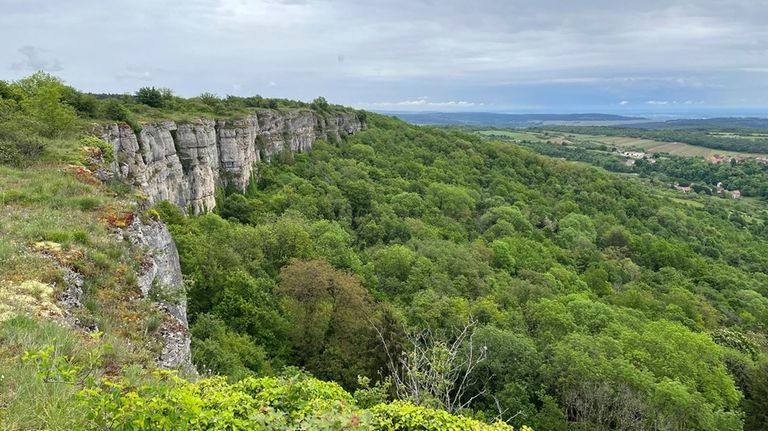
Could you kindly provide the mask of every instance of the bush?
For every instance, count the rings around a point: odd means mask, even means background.
[[[38,72],[28,77],[18,81],[15,84],[23,95],[20,105],[32,130],[46,137],[53,138],[67,135],[73,131],[78,119],[76,110],[71,106],[63,102],[66,95],[74,90],[64,85],[61,80],[51,75],[42,72]]]
[[[123,382],[104,381],[102,385],[88,388],[79,393],[80,404],[88,413],[91,429],[130,430],[224,430],[243,429],[266,430],[320,429],[403,430],[432,430],[513,431],[512,427],[503,423],[486,424],[469,418],[452,415],[444,411],[429,409],[402,402],[378,405],[368,410],[358,408],[352,396],[337,384],[318,380],[290,370],[281,377],[247,378],[236,384],[227,384],[223,378],[212,378],[190,383],[163,372],[154,384],[131,388]],[[524,426],[521,431],[532,431]]]
[[[45,149],[45,145],[40,140],[14,133],[7,130],[0,129],[0,165],[3,165],[21,168],[28,166],[39,158]]]
[[[80,143],[83,148],[90,149],[95,149],[98,153],[103,159],[106,164],[111,163],[114,159],[114,152],[112,145],[105,141],[95,136],[91,135],[81,137]]]
[[[164,99],[161,90],[154,87],[141,87],[136,93],[136,98],[138,102],[146,105],[152,107],[159,108],[163,106]]]
[[[123,122],[128,123],[130,122],[130,115],[124,104],[120,100],[111,99],[106,103],[105,110],[105,114],[107,118],[111,120]]]

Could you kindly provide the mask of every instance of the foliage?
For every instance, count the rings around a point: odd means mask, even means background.
[[[153,87],[141,87],[136,93],[135,97],[138,102],[146,105],[151,107],[158,108],[162,107],[165,102],[171,95],[170,93],[164,94],[163,90]]]
[[[349,385],[355,382],[358,374],[370,372],[360,354],[360,347],[365,344],[373,312],[366,293],[358,280],[350,275],[337,270],[324,261],[316,260],[289,264],[281,270],[278,291],[283,299],[289,327],[288,334],[293,355],[297,360],[297,364],[305,367],[315,375],[345,383]]]
[[[66,135],[74,131],[77,119],[77,113],[75,109],[66,103],[61,103],[66,88],[60,80],[48,74],[39,72],[16,83],[22,90],[25,96],[20,102],[20,106],[26,120],[30,122],[32,128],[44,137],[54,138]]]
[[[444,411],[427,409],[400,402],[377,405],[367,410],[357,407],[353,398],[338,385],[321,381],[298,374],[287,373],[280,377],[256,378],[250,377],[230,385],[220,378],[204,379],[192,384],[166,374],[161,374],[155,382],[132,388],[124,383],[105,380],[101,386],[86,388],[78,394],[90,420],[86,429],[138,430],[227,430],[236,429],[269,430],[313,429],[409,430],[423,429],[492,430],[513,430],[505,424],[486,425],[471,419],[451,415]]]
[[[722,199],[704,208],[679,204],[662,196],[654,187],[589,168],[544,158],[510,144],[494,142],[456,132],[409,126],[395,120],[368,114],[369,128],[335,145],[317,143],[310,154],[295,154],[291,163],[259,164],[260,181],[245,194],[227,194],[219,210],[226,220],[214,214],[186,219],[166,216],[179,247],[183,271],[190,277],[191,320],[212,312],[233,331],[249,335],[273,369],[293,363],[355,390],[357,373],[375,383],[388,374],[387,358],[371,325],[377,325],[394,352],[408,351],[407,332],[449,331],[474,318],[488,355],[470,374],[473,382],[457,400],[485,419],[499,417],[514,424],[600,428],[623,421],[625,427],[694,426],[704,429],[737,426],[748,415],[747,384],[737,383],[732,372],[737,362],[710,339],[709,331],[722,327],[739,334],[762,334],[768,317],[768,260],[764,256],[764,214],[752,211],[737,224],[727,214],[734,210]],[[677,415],[664,398],[679,392],[687,417]],[[611,419],[595,416],[595,411],[620,404],[628,406]],[[754,358],[740,356],[741,369],[751,369],[765,354],[762,346]],[[354,293],[333,297],[333,289],[349,289]],[[741,372],[737,381],[751,381],[753,374]],[[597,344],[605,353],[587,354]]]

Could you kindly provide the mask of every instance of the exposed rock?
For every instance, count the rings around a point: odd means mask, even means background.
[[[358,132],[366,127],[354,112],[319,115],[308,109],[281,111],[264,109],[237,121],[200,120],[187,124],[177,124],[169,121],[145,126],[136,134],[129,126],[115,124],[103,130],[103,138],[113,146],[114,160],[110,168],[118,177],[126,179],[139,187],[150,203],[167,200],[195,214],[207,212],[215,207],[215,187],[226,187],[244,191],[256,174],[254,170],[258,161],[269,162],[283,151],[309,152],[318,137],[336,141],[343,135]],[[135,245],[144,247],[150,258],[137,281],[143,297],[153,297],[157,307],[165,312],[168,317],[160,330],[164,338],[164,348],[158,360],[160,366],[194,372],[191,357],[184,290],[177,249],[166,227],[160,222],[143,223],[136,218],[126,229],[120,231],[118,236],[129,240]]]
[[[179,125],[170,121],[145,126],[138,135],[127,125],[112,125],[104,131],[103,138],[113,146],[115,158],[111,168],[118,176],[128,179],[140,188],[151,203],[162,200],[168,200],[195,214],[211,211],[216,204],[214,194],[217,185],[244,191],[255,174],[254,169],[256,162],[263,161],[268,162],[283,151],[310,152],[315,140],[322,137],[337,141],[344,134],[356,133],[366,127],[353,111],[321,115],[307,109],[281,111],[264,109],[242,119],[234,121],[199,120],[193,123]]]
[[[74,327],[79,327],[90,332],[97,332],[98,328],[95,324],[85,325],[75,316],[75,311],[83,307],[81,301],[83,292],[82,288],[84,283],[84,276],[68,267],[62,266],[63,278],[65,285],[64,289],[57,298],[61,307],[64,311],[64,317],[68,324]]]
[[[144,248],[148,258],[143,270],[138,276],[138,285],[143,297],[152,296],[156,306],[165,313],[167,317],[160,330],[164,340],[162,352],[157,360],[159,365],[165,368],[182,370],[191,373],[195,372],[191,361],[190,338],[188,331],[186,299],[177,248],[166,226],[159,221],[141,222],[138,217],[121,234],[134,245]]]

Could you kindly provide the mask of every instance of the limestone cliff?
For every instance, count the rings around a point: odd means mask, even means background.
[[[240,120],[232,121],[202,119],[190,124],[179,124],[169,121],[144,126],[137,135],[128,125],[112,125],[104,131],[103,138],[113,146],[115,158],[112,168],[120,177],[128,179],[140,188],[151,202],[167,200],[195,214],[211,211],[215,205],[214,191],[216,186],[225,186],[244,191],[254,174],[255,162],[266,161],[285,150],[296,152],[308,152],[317,138],[340,139],[341,135],[354,133],[365,128],[365,123],[353,112],[319,114],[307,109],[280,111],[263,109]]]
[[[153,302],[166,316],[160,330],[163,340],[163,348],[157,361],[160,366],[171,369],[178,369],[188,373],[195,373],[191,355],[187,316],[187,305],[178,252],[170,233],[164,224],[158,221],[141,222],[137,216],[132,224],[120,232],[120,237],[131,242],[135,247],[141,247],[147,259],[142,266],[142,271],[138,276],[138,285],[143,298],[152,298]]]

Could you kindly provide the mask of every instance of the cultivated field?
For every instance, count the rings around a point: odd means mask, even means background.
[[[614,145],[621,148],[641,148],[647,152],[663,152],[677,155],[699,157],[708,157],[715,154],[724,155],[739,155],[747,157],[752,157],[758,155],[753,153],[747,153],[721,150],[675,142],[664,142],[638,138],[583,135],[573,135],[578,140],[585,140],[603,143],[607,145]]]
[[[760,154],[721,150],[675,142],[665,142],[639,138],[606,136],[553,132],[543,133],[537,132],[506,130],[486,130],[476,132],[487,137],[496,137],[506,139],[524,140],[545,142],[549,141],[555,144],[559,144],[564,142],[574,144],[594,144],[612,146],[627,150],[635,149],[651,153],[662,152],[676,155],[705,158],[714,155],[753,157]]]

